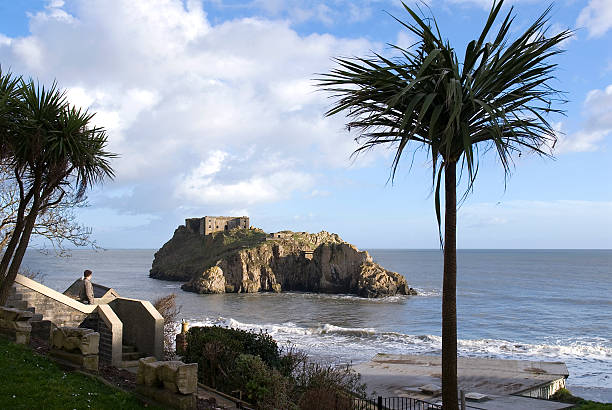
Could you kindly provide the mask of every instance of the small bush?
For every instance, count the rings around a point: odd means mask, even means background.
[[[293,383],[293,388],[292,397],[297,397],[300,409],[332,408],[341,409],[347,409],[351,408],[351,401],[349,397],[352,394],[361,397],[366,397],[366,385],[361,382],[360,375],[351,368],[350,365],[336,366],[329,364],[304,361],[301,366],[297,368],[292,377]]]
[[[301,368],[303,364],[308,362],[308,356],[303,352],[296,349],[294,345],[290,345],[285,348],[281,350],[281,357],[279,363],[278,369],[283,376],[288,377],[293,377],[297,370]]]
[[[237,329],[229,329],[216,326],[210,327],[192,327],[187,334],[187,349],[184,356],[185,362],[194,362],[199,364],[199,377],[202,382],[216,388],[226,391],[231,387],[229,377],[235,366],[235,362],[239,355],[244,354],[258,356],[268,367],[277,368],[280,362],[280,353],[277,343],[268,335],[264,333],[255,333]]]
[[[566,388],[562,388],[558,390],[550,397],[550,400],[557,401],[565,403],[578,403],[584,401],[583,399],[572,395],[570,391]]]
[[[232,373],[232,385],[234,386],[232,392],[238,392],[242,399],[254,404],[260,409],[281,408],[285,409],[290,407],[289,400],[287,396],[288,387],[286,378],[281,375],[278,370],[268,367],[259,356],[243,354],[236,359],[234,371]]]
[[[612,410],[612,403],[600,403],[588,400],[572,395],[570,391],[565,388],[561,388],[551,396],[550,395],[550,400],[565,403],[574,404],[577,406],[571,407],[579,410]]]
[[[198,363],[198,376],[201,382],[251,403],[259,409],[318,409],[323,408],[350,409],[352,404],[351,394],[365,398],[365,384],[361,383],[360,376],[347,365],[343,366],[309,362],[307,355],[291,346],[280,350],[275,340],[267,334],[212,326],[214,327],[192,327],[187,334],[187,350],[183,360]]]

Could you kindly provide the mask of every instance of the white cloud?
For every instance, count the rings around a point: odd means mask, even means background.
[[[406,31],[406,30],[402,30],[398,32],[396,41],[394,45],[404,49],[408,49],[412,46],[418,42],[416,38],[412,33]]]
[[[595,151],[599,148],[600,144],[606,136],[612,133],[612,100],[612,84],[602,90],[597,89],[589,92],[585,98],[584,107],[584,113],[586,117],[585,124],[582,129],[576,132],[566,135],[562,132],[559,132],[558,139],[555,149],[555,153]],[[557,130],[562,131],[562,124],[557,124]]]
[[[349,21],[354,22],[360,22],[368,20],[372,15],[372,10],[370,7],[356,4],[351,2],[348,6],[349,14]]]
[[[612,130],[612,84],[611,84],[602,90],[596,89],[589,92],[585,100],[585,105],[589,114],[588,122],[590,127],[597,129]]]
[[[181,177],[174,194],[181,202],[186,202],[195,205],[222,205],[232,207],[248,206],[256,204],[277,201],[289,198],[294,191],[305,191],[313,185],[313,177],[305,173],[291,170],[286,170],[279,167],[273,172],[256,173],[247,176],[243,179],[232,181],[225,181],[217,176],[223,167],[223,162],[228,154],[217,151],[185,177]]]
[[[0,46],[10,46],[12,42],[12,39],[0,33]]]
[[[32,71],[37,71],[44,68],[43,63],[44,59],[43,54],[44,54],[43,47],[40,43],[39,39],[32,37],[24,38],[15,39],[10,42],[5,42],[6,45],[11,46],[13,52],[19,60],[23,62],[26,68]]]
[[[612,26],[612,1],[608,0],[590,0],[588,4],[580,13],[576,22],[577,26],[586,28],[589,32],[589,37],[599,37],[605,34]]]
[[[609,133],[606,131],[593,131],[591,132],[579,131],[570,135],[560,134],[557,135],[557,142],[554,151],[556,154],[560,154],[570,152],[586,152],[595,151],[599,148],[599,144],[605,137]]]
[[[69,101],[97,113],[93,122],[108,129],[110,149],[121,156],[113,163],[117,176],[115,182],[106,186],[104,190],[130,193],[120,197],[106,196],[103,190],[95,197],[106,206],[131,207],[151,213],[189,205],[210,203],[242,209],[251,204],[280,200],[291,197],[292,193],[312,189],[320,169],[348,166],[355,143],[343,128],[344,118],[323,118],[330,103],[326,94],[316,91],[311,79],[318,73],[328,72],[332,64],[330,57],[340,55],[362,55],[381,46],[362,39],[343,39],[325,34],[299,35],[287,21],[244,18],[211,25],[200,1],[162,0],[111,0],[100,2],[76,0],[70,3],[71,15],[60,1],[53,1],[46,9],[30,16],[30,35],[20,38],[0,37],[0,61],[18,74],[31,75],[45,83],[57,80],[60,86],[67,88]],[[316,10],[321,21],[330,10],[321,7]],[[182,175],[184,180],[178,184],[176,175]]]

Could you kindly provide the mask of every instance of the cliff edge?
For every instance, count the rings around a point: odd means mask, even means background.
[[[258,229],[239,229],[203,236],[189,230],[183,226],[179,226],[170,240],[156,253],[149,276],[157,279],[185,281],[181,289],[198,293],[252,292],[269,291],[300,291],[330,293],[348,293],[366,297],[376,297],[417,294],[400,274],[386,270],[374,262],[369,254],[344,241],[337,235],[323,231],[315,234],[285,231],[278,237],[271,240],[266,233]]]

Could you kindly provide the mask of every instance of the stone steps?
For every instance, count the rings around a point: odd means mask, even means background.
[[[24,300],[15,300],[11,301],[7,301],[6,306],[14,308],[23,310],[27,310],[29,306],[28,307],[28,302]]]
[[[32,331],[31,335],[37,338],[44,340],[49,340],[51,335],[52,323],[48,320],[31,320],[30,323],[32,327]]]
[[[127,353],[123,352],[122,357],[123,361],[138,361],[138,359],[139,359],[146,356],[139,352],[135,352]]]
[[[127,345],[123,345],[122,348],[122,352],[125,353],[132,353],[137,351],[136,347],[134,346]]]
[[[121,367],[129,368],[133,368],[138,367],[138,363],[139,359],[149,356],[145,354],[140,352],[139,352],[135,346],[124,344],[122,347],[122,362]]]
[[[23,294],[19,293],[15,293],[17,292],[13,290],[13,292],[9,292],[9,295],[7,299],[7,302],[10,301],[22,300],[23,298]]]
[[[6,306],[28,311],[34,313],[34,315],[31,321],[38,321],[43,320],[43,314],[36,314],[36,308],[29,305],[28,301],[23,299],[23,294],[16,292],[15,287],[11,287],[10,295],[7,300]]]
[[[137,369],[139,365],[139,360],[130,360],[126,361],[126,360],[121,361],[121,362],[119,367],[128,369]]]

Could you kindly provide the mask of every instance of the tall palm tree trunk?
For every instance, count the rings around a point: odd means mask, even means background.
[[[457,269],[456,244],[456,162],[448,162],[445,166],[445,216],[444,225],[445,229],[444,240],[444,264],[442,306],[442,396],[444,410],[458,410],[457,365],[457,332],[456,297],[456,279]]]

